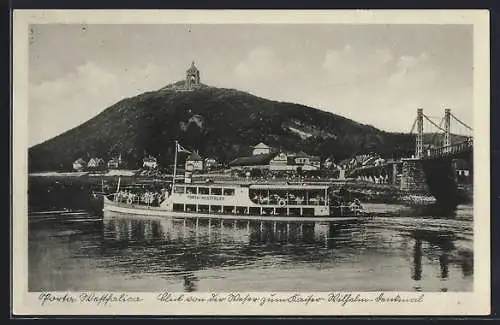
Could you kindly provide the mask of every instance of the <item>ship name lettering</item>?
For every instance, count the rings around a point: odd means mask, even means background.
[[[188,195],[187,198],[193,200],[211,200],[220,201],[224,200],[224,197],[220,196],[201,195],[200,195]]]

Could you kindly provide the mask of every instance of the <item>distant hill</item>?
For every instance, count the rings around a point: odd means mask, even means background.
[[[414,150],[414,138],[407,134],[389,133],[328,112],[297,104],[267,100],[239,90],[203,86],[193,91],[177,91],[174,84],[155,91],[149,92],[119,101],[88,121],[62,134],[29,149],[29,171],[58,170],[69,170],[73,161],[79,157],[88,158],[97,156],[108,159],[121,153],[123,158],[132,169],[138,166],[146,153],[158,157],[160,165],[165,166],[173,162],[174,139],[178,139],[183,146],[190,149],[197,149],[203,158],[209,156],[225,162],[250,153],[252,146],[262,141],[273,147],[297,152],[302,151],[325,158],[331,156],[338,160],[369,151],[378,151],[384,156],[410,155]]]

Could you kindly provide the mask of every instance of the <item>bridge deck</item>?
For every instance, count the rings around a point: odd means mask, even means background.
[[[433,159],[441,157],[449,156],[453,156],[467,151],[471,150],[473,146],[473,142],[472,139],[467,139],[469,140],[463,142],[451,145],[438,148],[432,149],[427,150],[422,158],[423,159]]]

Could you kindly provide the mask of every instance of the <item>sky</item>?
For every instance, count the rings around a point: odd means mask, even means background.
[[[387,131],[410,132],[417,108],[422,106],[425,114],[438,118],[444,115],[443,104],[465,123],[472,125],[473,41],[471,25],[355,25],[338,24],[210,25],[205,24],[185,25],[79,25],[45,24],[30,26],[29,45],[29,146],[40,143],[84,122],[119,100],[162,87],[173,82],[184,79],[186,70],[194,60],[200,71],[202,83],[213,86],[239,89],[269,99],[303,104],[337,114]]]

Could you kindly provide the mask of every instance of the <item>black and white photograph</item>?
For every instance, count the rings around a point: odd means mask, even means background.
[[[488,122],[489,100],[479,102],[477,88],[481,81],[477,76],[477,34],[472,23],[387,22],[356,23],[356,17],[341,23],[307,16],[313,23],[286,21],[287,12],[268,17],[261,23],[223,19],[196,23],[192,18],[145,22],[74,20],[68,23],[42,21],[26,24],[24,113],[26,130],[24,136],[26,215],[23,224],[25,292],[36,295],[39,307],[61,302],[60,293],[85,292],[87,301],[99,299],[100,293],[124,292],[119,300],[135,300],[138,293],[153,292],[158,300],[207,293],[233,293],[223,301],[243,300],[245,293],[325,293],[325,299],[365,299],[350,293],[374,293],[381,299],[422,299],[428,294],[449,298],[458,293],[474,294],[487,273],[477,265],[489,261],[488,247],[478,250],[478,220],[485,223],[484,234],[488,236],[488,210],[478,209],[489,189],[476,186],[490,170],[477,156],[485,147],[483,120]]]

